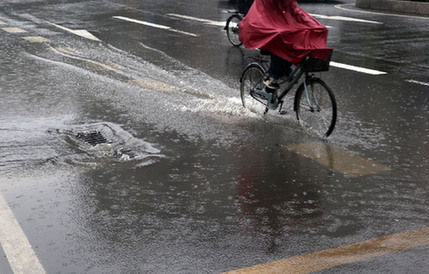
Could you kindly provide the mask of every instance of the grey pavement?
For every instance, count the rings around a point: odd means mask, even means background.
[[[422,16],[429,16],[429,2],[410,1],[388,0],[356,0],[356,7],[364,9],[368,9],[375,10],[385,11],[397,13],[412,14]]]

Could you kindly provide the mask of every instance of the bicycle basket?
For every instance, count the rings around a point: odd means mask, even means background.
[[[316,72],[327,71],[329,70],[329,66],[332,53],[332,51],[327,60],[324,60],[308,56],[304,61],[303,66],[303,70],[306,72]]]

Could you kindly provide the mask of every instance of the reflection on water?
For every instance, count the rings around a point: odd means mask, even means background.
[[[304,177],[288,166],[284,161],[280,161],[276,156],[269,153],[247,155],[246,161],[240,170],[241,174],[236,184],[237,198],[237,207],[241,224],[251,234],[258,239],[263,241],[267,252],[272,253],[277,251],[277,248],[283,245],[284,241],[288,241],[288,235],[294,234],[302,221],[306,220],[311,223],[312,220],[320,218],[323,213],[321,206],[320,195],[315,185],[311,183],[309,178]]]

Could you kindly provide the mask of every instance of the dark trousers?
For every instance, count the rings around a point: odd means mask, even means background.
[[[271,61],[270,66],[268,70],[268,74],[276,80],[282,77],[290,74],[291,70],[291,63],[273,54],[271,54]]]

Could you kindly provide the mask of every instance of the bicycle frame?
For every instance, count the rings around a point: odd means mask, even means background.
[[[244,107],[252,109],[251,105],[247,105],[247,101],[255,100],[265,106],[265,114],[270,110],[275,110],[279,111],[280,115],[287,114],[283,109],[284,103],[290,102],[289,98],[285,100],[286,95],[294,88],[295,94],[293,103],[293,109],[296,113],[297,120],[299,120],[302,125],[310,130],[314,130],[326,137],[330,135],[335,126],[337,110],[336,101],[332,91],[325,82],[315,75],[315,73],[329,70],[329,60],[324,60],[308,57],[292,68],[292,72],[287,76],[279,80],[280,89],[277,89],[274,93],[267,90],[263,82],[263,78],[267,69],[266,66],[262,65],[263,61],[250,63],[243,71],[240,81],[240,87],[241,99]],[[262,109],[253,109],[259,113]],[[246,99],[246,95],[251,97]]]
[[[295,85],[299,82],[303,74],[304,76],[305,74],[304,80],[304,84],[308,73],[303,71],[302,65],[300,64],[291,72],[287,79],[284,80],[279,83],[281,85],[287,82],[289,82],[289,83],[283,90],[278,97],[279,100],[282,100],[289,92],[293,87]]]
[[[307,103],[311,110],[315,109],[314,108],[309,93],[307,86],[306,81],[308,77],[312,77],[313,74],[309,72],[304,71],[302,63],[295,67],[295,68],[286,79],[280,82],[279,84],[282,85],[287,82],[288,82],[288,84],[278,96],[278,100],[280,104],[279,111],[280,113],[282,110],[283,105],[283,101],[282,99],[292,90],[294,86],[298,84],[298,86],[302,83],[304,86],[304,90],[306,98]],[[294,111],[296,111],[297,107],[297,98],[295,98],[294,107]]]

